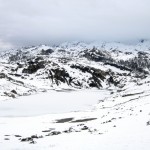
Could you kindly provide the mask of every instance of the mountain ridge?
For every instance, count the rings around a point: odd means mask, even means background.
[[[149,76],[150,68],[150,41],[144,41],[134,45],[126,45],[119,43],[99,43],[99,45],[95,43],[88,44],[79,42],[69,43],[64,43],[58,46],[53,46],[53,47],[44,45],[28,47],[20,49],[2,52],[0,54],[0,61],[1,67],[0,69],[1,94],[2,97],[16,97],[22,95],[29,95],[35,92],[43,91],[51,89],[88,89],[92,88],[103,89],[107,89],[115,87],[118,88],[124,88],[130,79],[131,83],[136,81],[140,79],[144,79]]]

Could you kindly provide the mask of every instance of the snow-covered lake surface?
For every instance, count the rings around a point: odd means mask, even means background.
[[[68,150],[113,150],[111,149],[120,150],[149,150],[150,144],[150,135],[149,137],[150,129],[150,101],[149,103],[150,97],[149,92],[141,93],[139,98],[139,94],[135,95],[129,95],[126,97],[121,97],[118,93],[110,94],[110,91],[102,90],[83,90],[79,91],[62,92],[50,91],[47,93],[41,93],[34,95],[17,98],[4,101],[0,101],[0,150]],[[35,143],[29,143],[33,141],[22,141],[22,139],[30,138],[32,136],[38,136],[38,138],[34,138]],[[62,122],[58,122],[58,120],[63,120],[71,118],[71,121]],[[57,135],[50,135],[53,131],[61,133]],[[124,92],[127,94],[129,89],[126,91],[122,91],[121,96]],[[97,104],[99,100],[104,100],[106,97],[107,99]],[[94,119],[90,121],[83,121],[87,119]],[[142,86],[141,89],[143,89],[145,85]],[[87,127],[86,131],[84,127]],[[132,87],[132,92],[134,91]],[[97,108],[93,110],[92,108]],[[114,107],[107,107],[112,106]]]
[[[71,112],[78,111],[85,111],[94,108],[94,105],[98,103],[100,99],[101,100],[105,99],[109,95],[110,91],[104,90],[91,90],[71,91],[67,91],[69,92],[63,91],[53,91],[53,90],[46,93],[42,93],[34,95],[21,97],[20,98],[3,101],[0,102],[0,117],[24,117],[40,115],[48,114],[61,113]]]

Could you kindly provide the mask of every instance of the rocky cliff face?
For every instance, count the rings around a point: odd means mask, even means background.
[[[123,89],[129,84],[133,83],[138,84],[139,80],[143,80],[149,76],[150,64],[150,42],[145,42],[139,43],[136,45],[125,45],[118,43],[101,43],[97,44],[95,43],[91,44],[79,43],[67,43],[57,46],[50,47],[43,45],[35,47],[21,48],[23,49],[1,52],[0,57],[0,94],[3,99],[7,97],[16,97],[22,95],[28,95],[36,92],[43,91],[50,89],[76,89],[95,88],[99,89],[112,88]]]

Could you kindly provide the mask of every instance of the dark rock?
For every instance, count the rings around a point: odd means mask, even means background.
[[[10,93],[4,92],[5,95],[10,97],[15,98],[15,95],[12,93]]]
[[[34,141],[31,141],[30,144],[36,144],[38,142]]]
[[[78,69],[82,71],[84,73],[88,72],[89,73],[93,76],[90,78],[89,79],[89,85],[90,87],[94,87],[98,88],[102,87],[101,83],[101,79],[103,81],[105,78],[107,74],[107,73],[99,69],[97,69],[93,67],[80,65],[81,64],[74,64],[69,67],[73,68]]]
[[[44,61],[34,62],[30,61],[29,63],[28,61],[28,67],[23,69],[22,73],[26,73],[31,74],[36,72],[36,71],[45,67],[45,62]]]
[[[106,61],[105,65],[109,65],[117,68],[121,70],[131,71],[130,72],[133,70],[125,66],[119,64],[107,62]]]
[[[46,49],[48,50],[43,50],[41,51],[41,55],[48,55],[54,52],[52,49]]]
[[[37,137],[39,138],[43,138],[42,134],[41,136]]]
[[[72,121],[71,123],[84,122],[95,120],[98,118],[88,118],[86,119],[81,119]]]
[[[23,142],[33,141],[33,138],[29,137],[25,138],[23,138],[22,137],[21,142]]]
[[[23,68],[23,64],[17,63],[18,67],[16,68]]]
[[[86,130],[90,129],[86,126],[85,126],[80,129],[82,130]]]
[[[38,62],[42,60],[44,60],[44,58],[42,57],[39,57],[35,58],[35,61]]]
[[[55,68],[54,70],[54,68],[50,70],[49,73],[49,77],[52,81],[54,83],[55,82],[58,86],[59,84],[59,82],[68,83],[69,85],[69,81],[68,81],[70,78],[69,74],[65,69],[61,68]]]
[[[21,77],[23,75],[19,74],[12,74],[17,77]]]
[[[38,139],[39,137],[36,135],[32,135],[31,138],[34,139],[34,138]]]
[[[109,61],[112,62],[113,60],[110,56],[110,54],[109,53],[105,51],[99,50],[96,48],[94,46],[92,50],[85,50],[82,56],[90,60],[98,62],[105,62]]]
[[[79,124],[76,126],[84,126],[84,124]]]
[[[141,43],[145,43],[143,42],[146,40],[142,39],[140,41]]]
[[[15,94],[16,94],[18,93],[14,90],[10,91]]]
[[[9,135],[3,135],[6,136],[11,136]]]
[[[3,73],[0,73],[0,79],[5,78],[7,76]]]
[[[66,130],[62,132],[66,133],[70,133],[72,131],[68,130]]]
[[[149,121],[146,123],[148,127],[149,124],[150,126],[150,121]]]
[[[4,138],[4,140],[11,140],[8,138]]]
[[[42,132],[51,132],[51,129],[47,130],[43,130]]]
[[[53,131],[50,133],[51,136],[56,135],[58,135],[62,133],[58,131]]]
[[[73,120],[73,118],[62,118],[64,119],[60,119],[56,120],[56,123],[65,123]]]
[[[13,135],[16,137],[23,137],[20,135]]]

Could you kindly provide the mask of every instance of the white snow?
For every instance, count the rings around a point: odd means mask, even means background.
[[[88,81],[90,74],[86,72],[81,74],[79,70],[71,68],[67,65],[75,64],[79,62],[82,66],[87,65],[107,71],[111,69],[116,76],[116,81],[120,81],[123,86],[119,88],[112,85],[106,85],[105,82],[106,78],[102,83],[104,90],[92,90],[94,89],[85,90],[87,85],[85,83],[82,90],[76,90],[73,87],[69,89],[67,84],[53,85],[51,80],[44,78],[48,76],[44,71],[52,67],[50,63],[43,69],[39,69],[35,74],[24,76],[24,78],[11,76],[14,80],[10,82],[8,78],[0,78],[0,150],[83,150],[150,150],[150,126],[148,122],[150,122],[150,88],[149,77],[142,79],[134,78],[133,75],[120,77],[118,74],[124,73],[128,74],[130,72],[121,70],[111,66],[81,58],[78,58],[78,54],[86,49],[93,48],[94,45],[100,50],[105,50],[109,51],[112,57],[117,60],[121,59],[126,60],[137,56],[138,51],[144,51],[149,53],[150,45],[149,41],[144,41],[146,42],[132,45],[129,45],[117,43],[92,43],[88,44],[75,42],[73,43],[65,43],[56,47],[51,47],[55,50],[49,58],[44,57],[48,61],[56,62],[58,66],[66,69],[72,77],[80,81]],[[0,68],[1,73],[6,73],[9,78],[11,68],[15,69],[15,64],[9,64],[8,59],[10,55],[9,53],[1,53]],[[52,48],[48,46],[43,45],[39,46],[22,49],[29,57],[29,58],[39,54],[42,49],[46,50],[47,49]],[[21,142],[22,138],[30,137],[33,135],[42,136],[42,138],[34,139],[36,143],[31,145],[29,141]],[[60,62],[55,58],[60,57],[70,58],[75,56],[75,60],[70,60],[66,65]],[[15,99],[8,97],[5,93],[7,92],[12,94],[11,90],[16,90],[17,92]],[[46,131],[52,128],[55,132],[60,130],[61,134],[53,136],[48,135],[52,131]],[[58,51],[64,49],[68,52],[64,56],[62,51],[58,55]],[[88,127],[88,130],[83,130],[84,125]],[[69,133],[63,132],[70,129],[71,127],[71,132]],[[71,118],[71,120],[63,122],[66,118]],[[15,73],[22,73],[21,68]],[[10,53],[13,54],[16,52],[11,49]],[[126,52],[133,52],[131,53],[125,55]],[[21,137],[14,137],[19,134]],[[28,94],[31,96],[21,96]],[[24,84],[19,83],[22,80]]]
[[[150,130],[150,126],[146,124],[150,119],[150,100],[149,102],[150,96],[148,88],[147,93],[142,93],[139,95],[123,97],[120,96],[116,93],[110,96],[110,92],[104,91],[91,91],[85,90],[78,91],[64,92],[49,91],[49,93],[43,93],[31,96],[22,97],[12,101],[2,101],[0,111],[0,146],[2,150],[47,150],[51,149],[58,150],[78,150],[100,150],[98,149],[107,150],[134,150],[132,149],[141,150],[149,150],[150,144],[149,145],[150,135],[149,137]],[[36,140],[37,144],[29,144],[29,142],[20,142],[19,138],[16,138],[15,135],[21,135],[23,138],[38,134],[36,135],[40,136],[41,135],[45,137]],[[98,118],[92,121],[86,122],[68,123],[70,122],[62,123],[56,123],[56,119],[70,118],[71,116],[74,120],[90,118]],[[44,136],[48,134],[41,132],[50,128],[55,128],[56,131],[61,131],[62,134],[54,136]],[[120,95],[138,92],[132,89],[133,88],[121,92]],[[89,127],[92,132],[91,133],[86,130],[81,130],[80,124],[84,124]],[[78,132],[64,133],[62,132],[65,130],[71,127]],[[5,111],[4,103],[6,103],[8,107],[9,111]],[[147,84],[139,88],[138,93],[140,89],[147,88]],[[63,103],[61,101],[69,103],[69,105]],[[3,140],[8,137],[11,140]],[[53,101],[49,101],[49,99],[53,99]],[[95,104],[95,108],[91,106]],[[30,108],[27,111],[27,106]],[[10,109],[14,107],[15,110]],[[108,105],[113,104],[111,107]],[[96,104],[98,102],[99,100],[99,104]],[[136,89],[136,86],[133,87]],[[133,99],[133,97],[137,99]],[[11,136],[4,136],[9,135]],[[130,101],[132,99],[134,100]]]
[[[92,109],[93,105],[97,104],[99,100],[103,99],[109,96],[109,91],[104,90],[98,91],[100,90],[91,90],[71,91],[67,91],[69,92],[61,91],[56,91],[52,90],[46,93],[42,93],[29,96],[23,96],[16,99],[2,101],[0,104],[0,117],[16,117],[21,116],[19,117],[25,116],[44,115],[42,114],[64,113],[74,111],[78,111]]]

